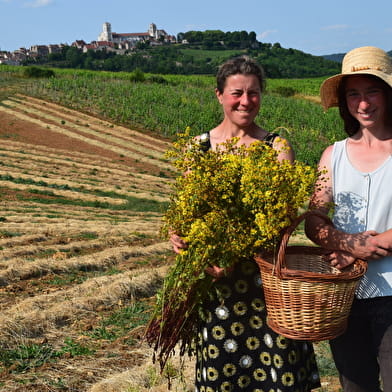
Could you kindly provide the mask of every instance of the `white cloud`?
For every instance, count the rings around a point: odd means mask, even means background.
[[[321,30],[344,30],[348,28],[350,26],[343,24],[339,25],[333,25],[321,27]]]
[[[265,31],[261,33],[260,32],[257,38],[261,40],[265,39],[265,38],[274,33],[278,32],[278,30],[267,30]]]
[[[54,1],[52,0],[33,0],[35,1],[31,1],[24,4],[25,7],[34,8],[44,7],[52,3]]]

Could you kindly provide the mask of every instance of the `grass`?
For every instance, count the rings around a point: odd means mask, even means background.
[[[46,283],[51,285],[58,286],[66,286],[72,284],[79,284],[84,282],[93,277],[94,278],[101,276],[108,276],[122,273],[121,271],[115,268],[111,268],[103,271],[98,270],[88,270],[85,268],[81,268],[80,270],[68,271],[66,275],[57,275],[47,280]]]
[[[137,327],[145,325],[150,316],[150,308],[145,302],[138,301],[113,313],[105,319],[101,321],[100,325],[87,334],[87,335],[96,339],[103,339],[113,341],[120,337],[127,336],[131,330]],[[126,340],[129,344],[133,344],[135,341],[131,338]]]
[[[18,194],[18,200],[29,201],[44,204],[57,204],[96,208],[100,209],[119,210],[125,210],[139,212],[159,212],[161,213],[166,210],[168,203],[149,199],[142,199],[130,196],[125,196],[125,203],[120,205],[103,202],[97,200],[93,201],[89,201],[77,199],[68,199],[68,198],[56,195],[53,191],[47,190],[30,189],[29,192],[31,196],[24,194]],[[48,196],[44,198],[35,195]]]
[[[72,357],[90,355],[94,354],[94,350],[80,344],[69,338],[67,338],[64,342],[62,347],[58,350],[49,344],[20,344],[17,348],[0,350],[0,363],[4,369],[6,368],[13,373],[22,373],[40,367],[46,363],[55,362],[60,357],[64,355],[68,355]]]
[[[32,344],[28,345],[22,344],[17,347],[9,350],[5,349],[0,351],[0,362],[3,368],[7,368],[10,372],[21,373],[31,369],[37,368],[47,362],[54,361],[58,354],[53,348],[53,347],[47,344]]]
[[[338,375],[336,368],[334,364],[332,355],[331,350],[327,341],[323,341],[315,344],[315,348],[317,360],[321,377],[329,377]]]
[[[0,239],[3,238],[10,238],[22,236],[22,233],[17,232],[13,232],[6,230],[0,230]]]

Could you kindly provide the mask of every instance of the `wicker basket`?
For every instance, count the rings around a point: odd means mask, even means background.
[[[322,258],[326,251],[320,247],[302,246],[287,246],[289,237],[301,221],[311,214],[321,215],[314,212],[309,211],[301,215],[284,233],[277,256],[271,255],[266,255],[254,257],[260,268],[268,315],[267,323],[274,331],[292,339],[314,341],[328,340],[336,337],[344,332],[347,326],[347,320],[359,280],[367,270],[367,263],[358,259],[350,266],[342,270],[333,267]],[[323,218],[329,220],[326,216],[322,215]]]

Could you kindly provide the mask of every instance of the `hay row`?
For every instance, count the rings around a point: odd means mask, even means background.
[[[110,149],[124,147],[136,154],[141,152],[144,157],[146,154],[156,159],[162,160],[163,156],[163,151],[157,151],[148,146],[152,143],[140,144],[136,138],[129,140],[125,140],[111,134],[100,132],[88,125],[79,124],[68,121],[62,127],[56,128],[57,132],[58,132],[71,137],[79,138],[84,141],[89,140],[93,145],[92,141],[98,142],[106,144],[106,149]],[[48,128],[56,127],[60,123],[59,118],[50,114],[43,112],[39,105],[37,110],[36,108],[24,104],[9,100],[1,102],[8,108],[14,111],[14,113],[32,115],[38,117],[39,121],[43,121]]]
[[[98,168],[105,173],[112,175],[116,175],[127,178],[141,185],[146,182],[166,185],[171,179],[159,177],[149,174],[135,172],[133,168],[126,170],[121,168],[118,163],[114,163],[109,159],[102,157],[94,159],[90,155],[74,152],[73,155],[75,159],[71,161],[67,158],[67,154],[63,155],[61,150],[42,146],[28,147],[28,154],[20,151],[26,148],[26,144],[13,141],[7,141],[7,149],[2,149],[0,145],[1,156],[8,157],[16,157],[22,160],[33,161],[37,161],[54,169],[60,170],[61,169],[67,170],[71,168],[79,171],[83,169],[89,172]]]
[[[74,191],[55,189],[49,188],[52,193],[51,196],[60,196],[71,199],[76,200],[81,200],[81,201],[107,203],[115,205],[121,205],[126,204],[126,200],[122,199],[117,199],[109,197],[97,196]],[[6,181],[0,180],[0,186],[14,190],[21,190],[25,191],[32,190],[43,190],[47,191],[48,189],[47,187],[40,186],[31,184],[18,184],[11,181]],[[144,196],[140,198],[145,198]]]
[[[12,155],[11,151],[13,151],[15,156],[19,156],[24,161],[26,158],[27,153],[31,159],[54,164],[61,165],[71,166],[85,163],[85,168],[93,168],[97,166],[112,167],[114,168],[119,166],[118,162],[113,163],[112,159],[102,156],[97,156],[77,151],[71,151],[67,149],[54,148],[42,145],[27,144],[23,142],[19,142],[14,140],[7,140],[7,148],[3,148],[0,145],[1,156],[5,156],[7,153]],[[69,161],[71,157],[74,161]],[[24,150],[27,149],[28,153]]]
[[[118,225],[124,222],[137,222],[141,220],[155,221],[161,218],[162,214],[158,212],[142,212],[127,210],[114,210],[106,209],[100,211],[93,207],[87,207],[76,205],[68,205],[56,204],[50,205],[31,202],[19,202],[11,205],[0,201],[1,215],[7,219],[3,222],[13,223],[20,222],[30,222],[32,218],[40,217],[42,223],[68,222],[70,220],[79,221],[83,221],[81,224],[92,220],[109,225]]]
[[[94,384],[89,390],[89,392],[128,392],[134,390],[140,392],[168,392],[167,380],[160,372],[158,365],[152,363],[152,350],[147,348],[148,355],[143,364],[136,366],[129,370],[107,375],[106,378]],[[177,355],[170,359],[170,364],[181,376],[175,377],[172,381],[171,392],[189,392],[194,391],[194,370],[195,362],[194,358],[190,358],[185,356],[182,358]]]
[[[64,232],[80,232],[93,231],[99,233],[104,232],[125,230],[125,233],[130,232],[146,232],[146,229],[155,227],[155,232],[158,232],[158,226],[162,223],[159,216],[144,217],[142,216],[129,216],[129,219],[120,222],[112,221],[105,219],[85,219],[81,216],[79,219],[71,218],[67,218],[55,219],[57,218],[40,219],[30,214],[30,217],[26,217],[22,214],[12,220],[11,222],[7,216],[7,221],[2,222],[2,230],[7,230],[12,231],[22,226],[24,232],[27,232],[31,230],[37,230],[42,233],[53,232],[61,233]],[[37,220],[33,221],[34,217]]]
[[[104,233],[102,233],[98,239],[86,239],[80,240],[69,237],[60,236],[56,235],[52,236],[44,235],[26,235],[18,237],[16,241],[7,241],[6,239],[0,240],[0,269],[6,268],[4,261],[14,258],[19,258],[28,256],[32,256],[50,251],[55,253],[51,258],[67,258],[67,254],[72,253],[79,253],[89,251],[89,252],[101,249],[108,246],[113,247],[124,243],[125,239],[128,242],[137,241],[140,237],[133,233],[127,235],[123,230],[118,230],[114,233],[113,230],[108,230]]]
[[[58,165],[63,164],[69,166],[74,164],[88,163],[85,167],[90,168],[101,165],[105,167],[109,165],[113,165],[113,167],[118,167],[118,163],[113,163],[111,159],[103,156],[96,156],[77,151],[63,150],[42,145],[38,145],[26,144],[26,143],[13,140],[7,140],[7,149],[0,145],[1,156],[7,153],[11,155],[13,151],[13,155],[25,159],[27,153],[24,149],[28,148],[28,155],[30,155],[32,159],[44,162],[58,163]],[[70,162],[69,157],[74,157],[75,162]]]
[[[142,151],[148,151],[157,157],[161,157],[168,147],[168,142],[160,148],[155,144],[155,139],[149,138],[144,138],[144,133],[134,131],[124,128],[121,131],[112,124],[103,125],[102,122],[97,120],[90,122],[86,119],[69,114],[61,109],[55,109],[45,104],[40,103],[36,103],[30,100],[25,100],[13,98],[4,102],[7,106],[22,110],[25,112],[29,112],[58,123],[62,119],[67,119],[66,126],[74,128],[79,131],[91,134],[118,144],[129,143],[132,148]]]
[[[28,298],[9,308],[3,310],[0,322],[0,345],[6,347],[10,342],[8,337],[17,335],[32,338],[44,335],[52,329],[57,329],[70,324],[88,316],[102,306],[111,307],[117,304],[122,300],[134,300],[151,297],[158,289],[167,271],[167,267],[161,267],[152,271],[148,269],[142,269],[121,274],[90,279],[81,284],[71,288],[52,293],[39,295],[33,298]]]
[[[20,280],[24,280],[39,276],[43,276],[49,273],[63,274],[71,271],[80,270],[105,270],[119,263],[134,257],[143,257],[162,254],[167,252],[171,249],[169,245],[166,241],[165,243],[159,243],[148,246],[126,246],[109,248],[89,255],[73,257],[68,259],[58,258],[47,258],[34,261],[25,261],[17,257],[1,262],[4,269],[0,271],[0,286],[6,286],[13,282]]]
[[[145,216],[138,214],[131,214],[126,211],[120,211],[125,213],[120,216],[114,213],[119,211],[109,211],[104,214],[100,214],[97,212],[85,213],[81,210],[70,211],[66,214],[62,215],[62,210],[56,211],[40,209],[35,209],[27,211],[22,209],[16,213],[4,208],[1,215],[6,216],[1,226],[3,230],[15,228],[18,225],[23,224],[26,228],[30,225],[34,228],[37,224],[48,225],[52,225],[56,227],[60,225],[66,225],[69,227],[79,227],[83,232],[83,228],[90,227],[97,229],[103,226],[110,226],[113,228],[121,228],[129,230],[140,229],[144,222],[151,224],[160,224],[161,214],[146,213]],[[57,206],[50,206],[54,208]]]
[[[54,103],[45,101],[40,99],[20,94],[17,95],[25,102],[32,102],[37,103],[40,107],[51,108],[55,112],[60,114],[58,115],[69,114],[71,119],[80,119],[87,122],[89,124],[93,124],[100,127],[107,131],[107,128],[111,129],[114,131],[119,131],[116,133],[123,135],[123,134],[133,136],[144,139],[153,145],[153,148],[164,151],[168,148],[169,143],[165,141],[148,135],[144,133],[127,128],[122,126],[116,125],[110,122],[93,117],[87,114],[64,107]]]
[[[7,164],[0,165],[2,166],[1,174],[9,174],[16,178],[30,178],[36,181],[43,181],[50,184],[65,185],[82,188],[83,187],[87,190],[95,191],[98,187],[102,187],[98,190],[127,194],[141,193],[138,191],[153,192],[162,194],[166,194],[171,192],[170,182],[155,181],[151,182],[125,172],[121,174],[114,174],[102,166],[93,168],[88,171],[76,170],[74,166],[70,168],[63,166],[59,167],[51,165],[49,161],[46,165],[32,160],[30,162],[27,155],[24,162],[7,157]],[[25,173],[25,177],[21,173]]]
[[[28,234],[21,236],[10,238],[6,238],[0,239],[0,245],[4,250],[4,248],[17,246],[22,244],[23,245],[33,243],[38,243],[46,241],[47,238],[46,235],[39,233],[40,234],[36,233],[32,234]]]
[[[48,189],[57,195],[59,195],[71,198],[79,198],[83,200],[104,200],[113,204],[124,204],[124,199],[112,197],[97,196],[85,193],[83,191],[87,191],[94,192],[98,191],[118,194],[123,196],[136,197],[134,198],[153,200],[160,202],[167,202],[170,197],[144,191],[144,192],[129,191],[108,185],[103,186],[97,189],[98,185],[87,184],[84,182],[77,182],[67,179],[54,178],[23,174],[19,171],[9,170],[4,170],[0,169],[0,175],[10,175],[15,178],[19,178],[25,180],[32,180],[35,182],[43,181],[49,186],[29,184],[17,184],[11,181],[0,181],[0,184],[5,183],[10,183],[16,185],[25,185],[30,189]],[[80,188],[80,191],[61,190],[61,189],[50,187],[50,185],[63,186],[68,186],[72,188]],[[73,179],[78,179],[74,172],[73,175],[69,173],[69,177]]]
[[[66,182],[68,186],[84,186],[94,190],[98,187],[105,185],[105,190],[117,192],[127,190],[132,191],[137,190],[167,194],[172,191],[171,180],[163,180],[158,177],[143,178],[129,172],[117,170],[115,173],[103,166],[96,166],[89,168],[82,168],[75,165],[67,165],[57,166],[50,162],[38,162],[33,160],[29,160],[30,155],[25,155],[24,161],[18,160],[9,156],[5,157],[8,163],[2,165],[2,174],[9,174],[18,173],[13,177],[21,177],[21,172],[32,177],[39,177],[46,174],[39,179],[46,182],[59,183],[57,184]]]
[[[37,242],[42,241],[70,241],[74,238],[84,238],[86,233],[92,233],[106,243],[110,242],[117,243],[117,238],[130,239],[141,235],[151,238],[157,238],[160,225],[160,220],[154,221],[146,221],[124,222],[114,226],[107,222],[97,223],[93,221],[89,222],[78,221],[68,222],[55,222],[48,224],[38,222],[36,223],[25,223],[9,224],[2,226],[2,231],[7,231],[21,234],[21,236],[14,236],[10,238],[0,238],[0,246],[4,249],[25,246],[29,244],[35,236]]]
[[[67,258],[67,254],[70,252],[74,253],[77,252],[87,251],[91,252],[97,249],[102,249],[110,240],[111,246],[115,245],[113,242],[121,239],[118,237],[114,237],[96,240],[91,240],[75,241],[71,243],[64,243],[62,240],[61,243],[55,243],[56,237],[48,238],[42,236],[38,237],[29,236],[29,242],[19,246],[7,247],[0,250],[0,269],[4,269],[6,267],[4,261],[11,259],[22,258],[28,256],[34,256],[48,251],[57,252],[53,254],[52,258],[57,259]]]
[[[167,163],[162,160],[153,159],[141,154],[120,147],[108,145],[107,143],[93,139],[87,137],[71,131],[69,131],[59,126],[51,124],[50,125],[41,120],[33,118],[29,116],[12,109],[0,106],[0,111],[5,112],[14,116],[21,120],[36,124],[46,129],[49,127],[50,131],[56,132],[67,136],[90,144],[116,153],[134,159],[156,166],[160,168],[170,169],[172,167]]]
[[[103,133],[102,130],[98,131],[96,125],[94,130],[89,124],[85,125],[71,122],[73,118],[69,116],[69,121],[64,124],[64,129],[72,128],[80,134],[84,134],[106,143],[110,142],[115,146],[121,146],[129,148],[131,151],[135,151],[147,154],[157,159],[162,159],[164,151],[158,151],[148,146],[152,143],[142,143],[135,138],[131,139],[122,137],[124,135],[119,135],[113,136],[113,133],[105,131]],[[60,122],[58,116],[54,116],[43,111],[41,106],[35,105],[27,105],[24,103],[20,103],[10,100],[6,100],[2,102],[8,107],[18,110],[23,113],[27,113],[32,114],[44,120],[48,120],[56,124]]]

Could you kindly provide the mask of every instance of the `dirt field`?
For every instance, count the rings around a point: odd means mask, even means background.
[[[162,156],[169,143],[152,135],[120,127],[102,120],[43,101],[23,96],[2,102],[0,109],[0,312],[0,391],[85,391],[98,392],[167,391],[167,385],[152,362],[152,352],[141,339],[147,311],[173,257],[169,244],[160,238],[159,229],[164,203],[168,201],[173,172]],[[184,380],[175,377],[173,391],[192,391],[192,361],[185,359]],[[335,378],[323,377],[323,391],[339,391]],[[127,315],[125,327],[117,320]],[[173,367],[175,375],[179,365],[175,360]]]

